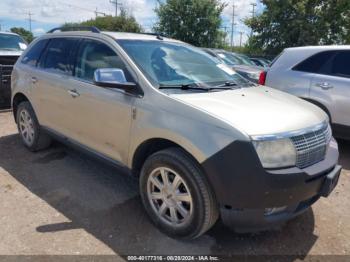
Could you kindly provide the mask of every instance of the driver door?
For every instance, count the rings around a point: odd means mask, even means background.
[[[97,40],[87,40],[82,41],[77,53],[76,65],[71,93],[71,99],[69,111],[74,115],[75,122],[74,127],[74,135],[73,139],[93,150],[122,163],[126,163],[127,159],[130,135],[130,130],[132,118],[132,106],[134,103],[135,97],[119,89],[105,88],[97,86],[93,82],[95,70],[103,68],[118,68],[123,70],[128,81],[133,81],[124,64],[112,47],[105,43]]]

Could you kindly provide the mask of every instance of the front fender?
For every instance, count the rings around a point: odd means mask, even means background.
[[[216,153],[237,139],[244,140],[250,139],[232,127],[213,117],[199,110],[181,103],[177,110],[173,108],[165,109],[161,107],[154,107],[151,102],[147,104],[144,100],[137,108],[137,118],[132,122],[128,162],[128,166],[132,168],[132,159],[139,145],[150,139],[166,139],[178,145],[184,149],[189,153],[200,163],[204,162],[208,158]],[[179,103],[173,100],[173,105]]]
[[[165,120],[161,117],[144,119],[139,121],[133,126],[132,131],[128,162],[129,167],[131,167],[133,156],[139,146],[149,140],[156,139],[162,139],[170,141],[178,145],[184,149],[189,153],[200,163],[204,162],[208,158],[234,141],[236,139],[231,135],[227,134],[224,130],[214,126],[214,128],[203,123],[195,123],[187,119],[171,116],[167,116]]]

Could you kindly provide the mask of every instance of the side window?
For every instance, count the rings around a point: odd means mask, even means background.
[[[55,38],[50,40],[46,51],[46,55],[44,61],[40,62],[40,67],[44,68],[48,70],[60,73],[71,75],[73,67],[71,56],[72,58],[72,53],[77,42],[77,40],[72,38]]]
[[[314,55],[308,58],[294,67],[293,70],[298,71],[314,73],[318,73],[325,64],[334,56],[336,52],[334,51],[324,51],[326,52],[321,52]]]
[[[334,57],[331,69],[331,75],[342,77],[350,78],[350,51],[341,51]]]
[[[49,40],[45,39],[38,41],[35,45],[30,48],[30,49],[25,55],[21,61],[24,65],[25,64],[32,66],[36,66]]]
[[[101,42],[92,40],[85,40],[81,45],[78,52],[76,65],[75,70],[75,76],[82,79],[92,82],[94,77],[94,73],[96,69],[107,68],[117,68],[123,70],[127,81],[133,81],[132,78],[125,65],[118,55],[109,47],[105,44]]]

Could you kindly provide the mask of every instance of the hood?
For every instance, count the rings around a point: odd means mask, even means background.
[[[235,128],[251,136],[256,135],[269,135],[298,130],[314,126],[323,122],[328,119],[327,115],[320,109],[312,104],[296,97],[277,90],[261,86],[216,92],[180,94],[171,94],[170,96],[220,119],[231,125]]]

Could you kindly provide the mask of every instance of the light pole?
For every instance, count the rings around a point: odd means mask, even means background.
[[[32,17],[34,14],[29,11],[28,14],[29,27],[29,31],[32,32]]]
[[[242,38],[243,32],[241,30],[240,35],[240,47],[242,47]]]
[[[255,17],[255,7],[258,5],[256,3],[252,3],[250,4],[252,7],[252,13],[251,11],[252,15],[252,19],[256,18]],[[250,37],[252,37],[253,33],[253,28],[251,31]]]
[[[235,17],[236,16],[235,13],[235,7],[234,2],[233,0],[232,7],[232,16],[231,31],[231,39],[230,43],[232,51],[233,51],[234,43],[233,38],[234,40],[234,35]]]
[[[118,0],[110,0],[110,3],[115,5],[115,15],[117,18],[118,14],[118,6],[123,4],[119,3],[118,4]]]

